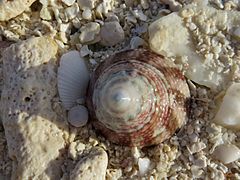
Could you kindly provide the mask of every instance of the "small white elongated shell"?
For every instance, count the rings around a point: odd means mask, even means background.
[[[239,159],[240,157],[240,150],[237,146],[230,144],[224,144],[217,146],[213,153],[214,157],[223,163],[226,164],[233,162]]]
[[[228,88],[224,97],[223,96],[223,101],[214,119],[214,122],[223,126],[236,129],[240,129],[240,83],[234,83]]]
[[[68,110],[72,108],[73,106],[77,104],[77,100],[85,97],[86,90],[88,85],[90,75],[86,66],[78,51],[70,51],[69,53],[63,54],[60,60],[60,66],[58,69],[58,89],[60,97],[60,99],[62,102],[64,107]]]
[[[86,107],[81,105],[77,105],[79,106],[74,106],[73,109],[72,107],[68,113],[68,120],[71,125],[77,127],[81,127],[87,124],[88,120],[88,111]]]

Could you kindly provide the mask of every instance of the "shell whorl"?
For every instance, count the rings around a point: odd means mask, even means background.
[[[176,67],[172,61],[145,49],[139,49],[118,53],[105,60],[96,70],[93,74],[89,84],[87,103],[94,126],[97,129],[112,142],[123,145],[136,146],[147,146],[160,143],[169,137],[180,127],[185,123],[187,114],[187,101],[190,96],[188,87],[184,77],[180,71]]]

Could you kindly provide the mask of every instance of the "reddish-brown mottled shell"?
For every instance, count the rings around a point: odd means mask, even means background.
[[[175,65],[172,61],[151,51],[143,49],[131,50],[118,53],[110,57],[100,64],[92,75],[88,89],[87,104],[92,122],[95,128],[106,137],[110,141],[121,145],[134,146],[148,146],[158,144],[167,139],[179,128],[187,121],[188,102],[190,95],[189,88],[182,73]],[[111,94],[120,96],[119,100],[114,96]],[[118,106],[121,109],[118,111]],[[112,106],[113,104],[117,106]]]

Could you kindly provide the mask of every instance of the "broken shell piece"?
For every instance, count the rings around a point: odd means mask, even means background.
[[[135,146],[143,147],[158,144],[167,139],[179,128],[186,122],[187,118],[188,101],[190,97],[190,93],[185,78],[180,71],[171,60],[145,49],[137,49],[135,50],[130,50],[115,54],[107,59],[101,64],[97,68],[92,75],[87,93],[87,103],[93,125],[99,131],[109,140],[117,144],[125,145],[134,147]]]
[[[217,146],[213,153],[213,156],[217,159],[221,161],[222,163],[227,164],[235,161],[239,159],[240,157],[240,150],[237,146],[230,144],[224,144]]]
[[[132,37],[132,38],[130,42],[130,48],[133,49],[140,48],[138,47],[142,46],[146,45],[146,42],[141,38],[137,36],[136,36]]]
[[[26,9],[32,5],[32,3],[36,1],[37,0],[14,0],[8,1],[4,0],[2,1],[0,0],[0,21],[6,21],[19,15],[26,10]]]
[[[234,83],[228,88],[224,97],[223,96],[223,101],[214,119],[214,122],[223,126],[235,129],[240,129],[240,83]]]
[[[68,110],[72,108],[75,105],[77,105],[77,100],[85,97],[86,91],[88,84],[90,75],[86,66],[78,51],[70,51],[69,53],[63,54],[60,60],[60,66],[58,69],[58,89],[61,102],[62,101],[64,108]]]
[[[151,161],[147,158],[146,157],[144,158],[139,158],[138,162],[139,172],[141,176],[142,176],[147,173],[148,169],[149,171]]]
[[[76,106],[70,109],[70,111],[68,113],[68,120],[71,125],[77,127],[81,127],[87,124],[88,120],[88,111],[86,107],[81,105],[77,105],[79,106]]]

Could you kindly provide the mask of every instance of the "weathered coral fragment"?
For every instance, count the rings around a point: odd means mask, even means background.
[[[23,12],[29,7],[30,7],[32,3],[36,1],[37,0],[10,0],[12,1],[5,0],[1,0],[0,3],[0,21],[6,21],[19,15]]]
[[[57,52],[57,45],[49,38],[42,37],[38,38],[34,38],[12,45],[3,52],[3,64],[4,86],[1,99],[1,103],[2,119],[4,127],[10,156],[13,160],[13,166],[12,179],[60,179],[61,175],[61,168],[62,160],[61,153],[64,150],[68,136],[68,129],[63,119],[53,110],[52,103],[53,99],[57,92],[56,83],[57,83],[56,74],[56,60],[55,56]]]

